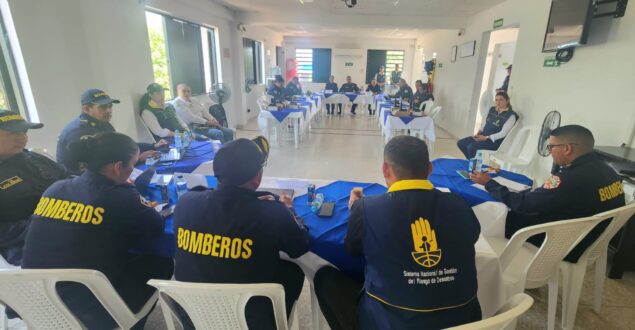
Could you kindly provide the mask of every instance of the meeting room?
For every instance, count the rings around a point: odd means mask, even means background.
[[[635,329],[635,100],[629,96],[635,85],[635,66],[630,64],[635,47],[635,6],[626,0],[433,0],[0,0],[0,329],[334,329]]]

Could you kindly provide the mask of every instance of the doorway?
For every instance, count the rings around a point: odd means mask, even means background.
[[[487,55],[484,62],[482,71],[483,75],[479,86],[479,82],[477,79],[477,87],[481,87],[474,90],[478,92],[477,110],[474,128],[474,134],[481,128],[484,118],[491,107],[494,106],[494,98],[497,89],[501,87],[507,75],[507,67],[512,65],[516,49],[516,43],[518,38],[519,28],[515,27],[511,27],[490,32],[489,42],[487,48]],[[510,82],[514,79],[510,75]],[[511,95],[511,89],[507,91]]]

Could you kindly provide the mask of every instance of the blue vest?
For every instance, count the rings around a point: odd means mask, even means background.
[[[499,113],[497,112],[495,107],[491,107],[489,111],[486,118],[486,122],[484,127],[481,132],[481,134],[487,136],[500,132],[503,126],[508,119],[512,116],[519,117],[514,111],[510,109],[506,111]]]
[[[359,305],[359,315],[368,315],[371,310],[374,318],[380,323],[387,319],[394,320],[403,319],[403,314],[435,318],[435,312],[443,311],[445,317],[457,310],[457,319],[465,317],[465,306],[478,304],[474,245],[479,236],[480,226],[472,210],[466,202],[456,195],[437,191],[428,180],[403,180],[392,185],[387,194],[363,198],[364,229],[363,248],[366,261],[364,289],[366,293]],[[384,305],[383,312],[369,306],[379,304]],[[407,326],[390,323],[392,328],[399,329]]]

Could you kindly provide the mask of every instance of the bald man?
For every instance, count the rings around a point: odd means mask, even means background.
[[[620,207],[626,204],[621,180],[614,170],[594,155],[594,137],[588,129],[578,125],[566,125],[552,131],[547,147],[554,162],[554,168],[550,176],[541,187],[534,190],[515,193],[494,181],[485,173],[472,173],[471,178],[475,183],[483,184],[489,193],[496,199],[506,204],[512,210],[507,214],[505,234],[508,239],[517,231],[526,227],[561,220],[585,217]],[[602,222],[591,231],[569,254],[564,260],[575,263],[588,247],[594,242],[607,226],[609,222]],[[528,239],[532,244],[540,246],[545,235],[539,235]]]
[[[177,89],[178,97],[172,102],[177,114],[182,121],[187,124],[190,129],[196,133],[204,135],[213,140],[219,140],[224,143],[233,140],[233,129],[222,127],[216,119],[204,108],[202,104],[191,98],[191,88],[185,84],[178,84]]]

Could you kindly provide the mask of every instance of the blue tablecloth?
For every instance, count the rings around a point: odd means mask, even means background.
[[[340,181],[336,181],[326,186],[317,189],[317,193],[324,194],[325,202],[335,202],[333,217],[319,217],[311,211],[307,203],[307,198],[306,194],[294,198],[294,205],[297,215],[301,217],[309,230],[310,240],[310,251],[333,264],[343,271],[360,279],[362,278],[365,263],[363,257],[353,257],[349,255],[344,246],[344,240],[346,236],[349,214],[348,203],[350,192],[354,187],[362,187],[365,196],[376,195],[385,193],[387,188],[379,184]]]
[[[290,114],[296,112],[301,112],[303,113],[303,117],[306,118],[306,114],[307,108],[303,107],[299,108],[301,109],[291,109],[287,108],[277,111],[270,111],[271,114],[280,122],[281,122]]]
[[[491,195],[487,192],[472,186],[474,183],[470,180],[462,178],[456,171],[459,170],[468,170],[468,160],[452,159],[442,159],[432,161],[433,167],[433,171],[429,179],[436,187],[443,187],[448,188],[454,193],[458,194],[470,204],[471,207],[488,201],[494,201]],[[498,175],[505,178],[525,185],[532,186],[532,180],[523,175],[502,170]]]
[[[207,161],[213,160],[215,154],[212,145],[209,141],[193,141],[189,148],[185,153],[181,160],[173,163],[168,163],[160,164],[155,171],[160,174],[180,172],[178,173],[191,173],[203,163]],[[144,164],[136,166],[136,168],[143,171],[147,169],[147,165]]]
[[[141,239],[133,250],[133,252],[168,257],[172,257],[175,255],[176,243],[174,236],[173,225],[173,217],[171,216],[165,220],[164,232],[162,236],[152,239]],[[147,198],[153,201],[160,202],[162,198],[160,188],[155,185],[150,185]],[[175,205],[177,200],[176,192],[172,181],[169,185],[168,188],[169,201],[170,205]],[[217,186],[217,181],[215,177],[211,176],[206,176],[207,182],[209,187],[214,188]]]

